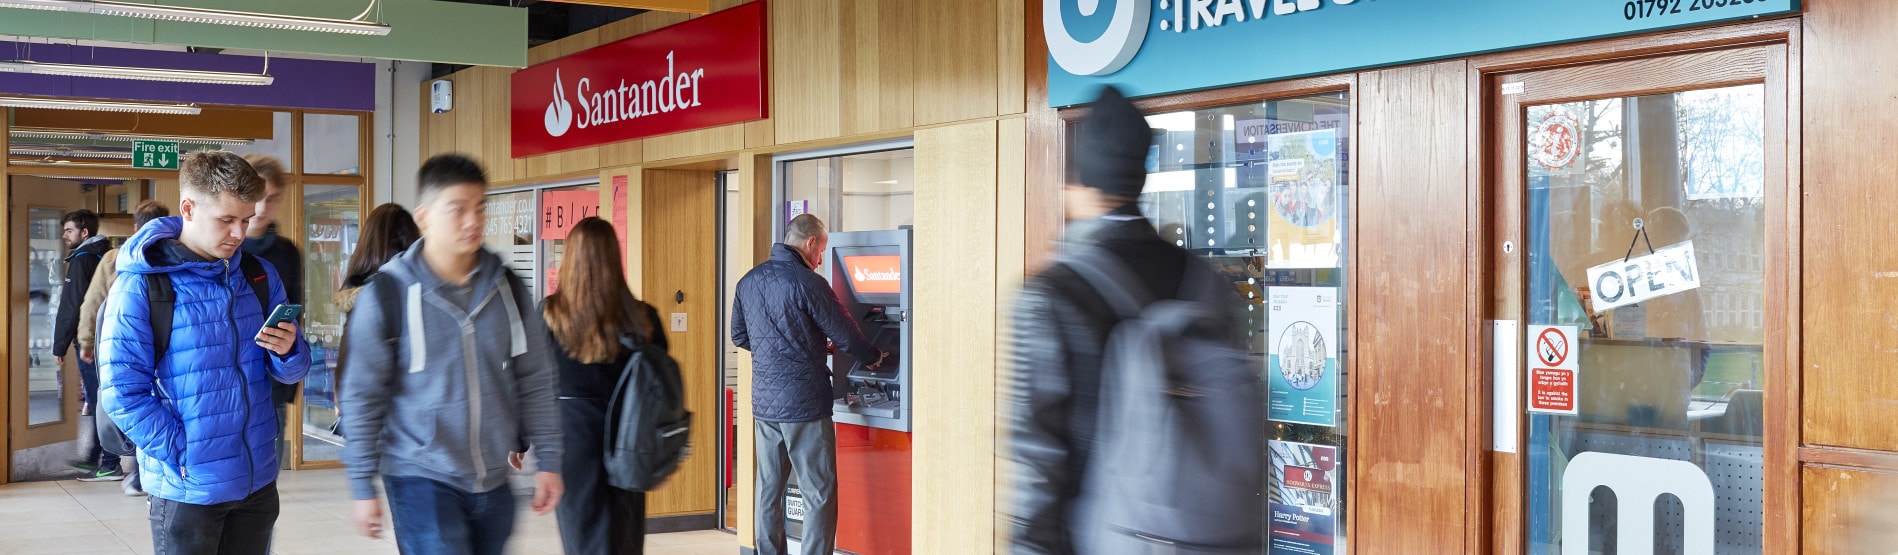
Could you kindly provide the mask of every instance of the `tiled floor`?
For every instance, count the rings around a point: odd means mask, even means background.
[[[0,485],[0,555],[49,554],[150,554],[152,550],[146,500],[123,496],[119,482],[87,483],[68,480]],[[279,480],[281,511],[275,530],[275,554],[397,554],[391,538],[371,539],[357,535],[347,519],[351,507],[340,471],[286,471]],[[716,530],[648,536],[646,553],[656,555],[731,555],[738,552],[736,537]],[[510,547],[510,554],[533,555],[562,553],[555,517],[533,515],[524,504]]]

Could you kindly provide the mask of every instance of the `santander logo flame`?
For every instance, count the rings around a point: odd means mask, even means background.
[[[573,121],[573,112],[571,104],[564,97],[564,90],[558,69],[556,75],[553,91],[554,101],[548,106],[544,119],[545,130],[553,137],[560,137],[568,131]]]

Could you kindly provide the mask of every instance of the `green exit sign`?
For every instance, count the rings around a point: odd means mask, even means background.
[[[175,170],[179,168],[179,146],[178,142],[135,140],[133,144],[133,168],[142,169],[164,169]]]

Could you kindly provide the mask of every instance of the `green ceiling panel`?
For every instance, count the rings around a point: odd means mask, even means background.
[[[381,0],[367,18],[388,24],[392,31],[386,36],[363,36],[150,20],[97,15],[0,8],[0,35],[262,50],[473,65],[525,67],[527,59],[527,10],[519,8],[424,0]],[[170,0],[142,3],[342,19],[353,18],[371,4],[368,0]]]

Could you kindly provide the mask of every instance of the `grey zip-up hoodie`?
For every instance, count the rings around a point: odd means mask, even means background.
[[[376,499],[375,475],[427,478],[477,494],[505,486],[508,476],[507,455],[524,445],[530,445],[541,469],[559,469],[562,451],[560,425],[556,401],[557,371],[542,316],[527,301],[529,292],[509,278],[498,256],[482,248],[466,300],[448,297],[448,284],[425,264],[421,252],[425,241],[419,241],[385,265],[361,291],[347,322],[341,403],[347,442],[343,458],[355,500]]]

